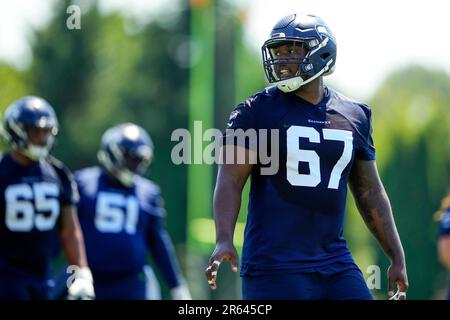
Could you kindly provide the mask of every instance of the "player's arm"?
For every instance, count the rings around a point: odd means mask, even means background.
[[[52,165],[61,181],[61,190],[60,199],[61,209],[60,216],[58,220],[57,228],[59,235],[62,248],[68,263],[81,268],[87,267],[87,262],[82,231],[78,220],[77,207],[80,197],[77,183],[74,176],[71,171],[58,160],[52,157],[49,157],[49,161]]]
[[[450,234],[446,234],[439,237],[438,242],[438,254],[439,260],[444,267],[449,271],[450,271]]]
[[[366,224],[378,241],[391,261],[391,265],[388,270],[388,285],[389,295],[393,297],[394,284],[397,284],[399,292],[406,292],[408,287],[408,283],[404,251],[395,224],[389,199],[379,176],[375,160],[367,161],[355,159],[350,176],[350,186],[358,208]]]
[[[226,159],[227,153],[233,152],[234,158],[245,156],[246,160],[244,164],[237,164],[233,160],[233,164],[223,164],[219,166],[214,195],[213,207],[216,232],[216,246],[209,260],[209,264],[206,270],[206,276],[209,284],[212,289],[216,289],[217,274],[219,266],[222,261],[227,261],[231,262],[232,270],[236,273],[238,266],[238,257],[237,252],[233,244],[233,239],[235,227],[241,204],[241,195],[245,184],[252,170],[256,153],[241,146],[229,145],[225,145],[223,149],[223,155],[222,159]]]
[[[77,204],[80,198],[77,184],[73,175],[64,165],[55,159],[51,159],[54,166],[57,171],[62,183],[61,206],[61,213],[58,222],[58,230],[62,249],[66,258],[68,263],[75,272],[72,278],[73,280],[68,289],[68,299],[92,299],[95,297],[92,274],[88,266],[87,261],[84,240],[81,227],[78,219]]]
[[[148,244],[152,258],[163,278],[170,288],[172,298],[175,300],[190,300],[191,296],[182,276],[177,259],[174,247],[170,237],[165,227],[164,228],[163,218],[155,216],[151,216],[150,229],[148,233]]]
[[[76,207],[70,205],[62,206],[62,209],[59,227],[59,235],[62,247],[63,250],[68,263],[71,265],[75,265],[81,268],[87,267],[87,262],[82,231],[79,223],[76,211]]]
[[[69,288],[68,293],[69,299],[92,299],[95,297],[93,285],[93,278],[90,270],[88,267],[82,231],[79,223],[77,214],[76,207],[72,205],[63,205],[61,211],[61,216],[59,222],[59,235],[62,248],[65,256],[69,265],[78,266],[75,270],[74,281]]]

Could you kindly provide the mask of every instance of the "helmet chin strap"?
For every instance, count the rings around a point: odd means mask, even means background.
[[[47,148],[47,147],[38,146],[30,144],[25,148],[21,148],[15,147],[16,151],[22,154],[28,158],[33,161],[38,161],[44,159],[48,156],[49,152]]]
[[[115,176],[123,185],[127,187],[131,187],[134,183],[134,180],[135,174],[129,170],[125,169],[118,171],[115,175]]]
[[[302,86],[312,81],[320,76],[324,74],[329,71],[329,66],[333,61],[334,60],[330,60],[325,67],[316,74],[310,78],[306,80],[304,80],[299,76],[277,82],[276,85],[280,90],[286,93],[295,91],[301,87]]]

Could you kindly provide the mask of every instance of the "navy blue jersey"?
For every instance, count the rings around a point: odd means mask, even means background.
[[[445,212],[441,219],[440,218],[439,227],[439,235],[442,236],[446,235],[450,235],[450,206]]]
[[[279,130],[279,169],[274,175],[261,175],[261,169],[268,166],[259,161],[253,166],[247,219],[241,265],[241,276],[293,271],[300,271],[328,265],[335,262],[354,263],[343,235],[344,216],[346,205],[347,181],[354,159],[375,160],[375,151],[372,140],[371,111],[367,106],[353,101],[326,87],[324,99],[316,106],[291,93],[283,93],[275,87],[270,87],[239,104],[231,114],[227,129],[256,129]],[[259,133],[259,143],[263,140]]]
[[[164,226],[165,212],[163,208],[158,186],[146,179],[136,176],[134,187],[128,188],[122,186],[112,179],[100,167],[91,167],[79,171],[75,174],[80,194],[80,202],[78,208],[79,219],[83,231],[89,265],[94,274],[108,275],[133,273],[142,271],[143,266],[147,264],[147,255],[150,251],[162,275],[170,287],[174,287],[180,284],[180,275],[173,246]]]
[[[0,268],[12,269],[23,271],[39,278],[46,278],[49,274],[49,265],[55,250],[56,229],[62,206],[76,204],[78,200],[78,194],[76,184],[70,171],[61,163],[53,158],[36,162],[28,166],[23,166],[13,160],[10,154],[6,154],[0,161]]]

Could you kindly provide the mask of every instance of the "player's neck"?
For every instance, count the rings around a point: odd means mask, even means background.
[[[106,176],[110,183],[115,187],[123,189],[128,189],[134,187],[132,186],[126,186],[122,183],[121,183],[119,179],[118,179],[113,175],[111,174],[106,170],[103,171],[106,173]]]
[[[30,159],[24,155],[15,150],[11,150],[11,156],[14,161],[23,166],[28,166],[32,165],[34,161]]]
[[[303,86],[294,92],[294,94],[307,101],[314,105],[315,105],[319,103],[323,100],[324,96],[324,87],[322,79],[322,77],[320,77]]]

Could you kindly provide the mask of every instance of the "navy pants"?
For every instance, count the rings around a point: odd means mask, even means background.
[[[141,300],[145,299],[145,281],[140,278],[139,274],[135,273],[135,274],[125,276],[115,277],[94,276],[94,286],[97,300]]]
[[[34,278],[8,271],[0,270],[0,300],[48,300],[50,297],[50,292],[52,285],[52,281],[48,280],[39,280]]]
[[[146,265],[141,272],[136,272],[128,274],[113,274],[109,275],[93,273],[94,281],[94,287],[96,295],[96,300],[157,300],[161,299],[160,289],[158,281],[152,270]]]
[[[330,274],[321,272],[289,273],[275,274],[251,277],[246,276],[242,277],[242,294],[244,300],[372,300],[373,298],[367,286],[361,271],[357,268],[352,268]]]

